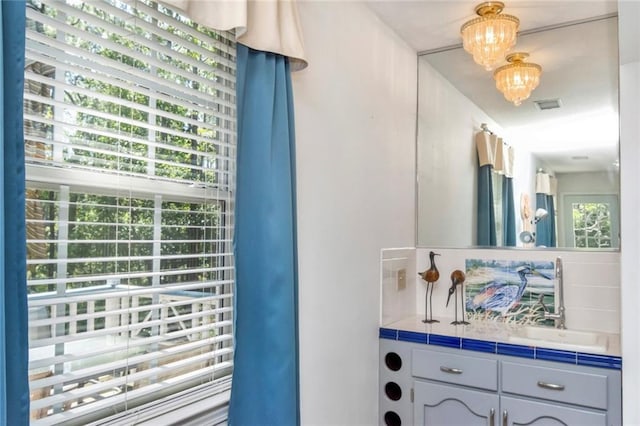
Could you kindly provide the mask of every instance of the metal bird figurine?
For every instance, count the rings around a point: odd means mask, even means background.
[[[423,280],[427,282],[427,288],[425,294],[425,319],[421,321],[425,323],[430,323],[439,322],[438,320],[434,320],[432,316],[432,296],[433,288],[440,275],[434,260],[435,256],[439,256],[440,255],[430,250],[429,256],[430,262],[430,267],[423,272],[418,274]]]
[[[463,324],[469,324],[469,322],[465,321],[464,296],[464,288],[465,274],[460,270],[454,270],[451,274],[451,279],[452,283],[448,291],[447,305],[447,308],[452,294],[456,293],[456,296],[454,296],[455,312],[455,320],[450,323],[454,325]],[[461,296],[460,301],[462,313],[462,320],[458,321],[457,295],[458,285],[461,289]]]
[[[492,281],[482,288],[479,293],[467,301],[466,305],[468,309],[476,310],[481,308],[487,311],[497,311],[504,317],[510,309],[519,302],[523,294],[528,283],[528,277],[535,275],[551,280],[552,278],[534,269],[530,266],[525,265],[518,268],[517,272],[520,278],[520,283],[516,284],[511,282],[499,281]]]

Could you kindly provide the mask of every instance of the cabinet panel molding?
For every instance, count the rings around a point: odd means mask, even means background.
[[[607,426],[607,417],[606,413],[601,411],[597,412],[574,408],[548,403],[503,396],[501,396],[500,401],[501,416],[506,413],[506,426],[523,426],[527,425],[536,426],[602,426]]]
[[[415,381],[414,386],[415,391],[414,410],[415,425],[447,425],[484,426],[494,424],[500,400],[496,394],[483,391],[467,389],[452,386],[420,381]]]

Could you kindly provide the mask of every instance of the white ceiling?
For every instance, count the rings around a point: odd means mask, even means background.
[[[525,1],[513,0],[507,2],[503,13],[515,15],[520,19],[520,35],[514,51],[524,51],[530,54],[529,61],[540,64],[543,69],[540,85],[519,108],[507,102],[495,88],[492,74],[473,62],[471,55],[458,48],[421,56],[419,61],[426,61],[443,75],[461,92],[493,118],[506,132],[502,136],[516,147],[521,146],[535,153],[555,172],[590,170],[611,170],[618,157],[617,79],[618,75],[617,26],[616,18],[610,18],[527,34],[531,30],[568,23],[615,15],[617,8],[617,0],[591,0]],[[427,0],[420,1],[381,0],[368,2],[369,7],[388,25],[419,53],[461,44],[459,29],[462,24],[475,16],[474,7],[480,2],[456,0],[443,1]],[[560,98],[563,106],[557,110],[539,111],[532,101]],[[577,160],[571,157],[589,156],[589,160]]]

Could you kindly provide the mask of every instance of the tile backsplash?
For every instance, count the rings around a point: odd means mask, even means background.
[[[381,294],[380,324],[388,324],[402,319],[410,315],[415,315],[416,303],[415,299],[418,292],[416,285],[416,249],[411,248],[382,250],[381,255],[381,268],[380,272]],[[404,273],[404,279],[401,277]]]
[[[497,321],[523,325],[554,326],[554,320],[544,318],[545,313],[543,303],[551,313],[557,312],[555,308],[556,289],[555,280],[555,263],[551,261],[517,260],[477,259],[466,259],[466,278],[464,283],[465,295],[465,305],[467,309],[467,318],[481,320],[491,319]]]
[[[620,252],[598,252],[576,251],[493,249],[432,249],[441,255],[435,259],[440,275],[433,291],[433,317],[442,321],[452,321],[454,314],[454,308],[451,304],[446,308],[447,292],[451,284],[450,275],[454,269],[465,270],[465,259],[553,261],[559,256],[563,261],[566,316],[566,324],[569,329],[598,331],[612,333],[620,333]],[[401,248],[399,249],[383,249],[381,255],[381,325],[385,325],[403,318],[416,315],[424,316],[426,283],[418,277],[418,273],[429,268],[429,248]],[[406,283],[399,282],[398,275],[402,269],[406,270]]]

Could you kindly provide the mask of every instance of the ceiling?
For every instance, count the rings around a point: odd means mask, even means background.
[[[421,55],[419,60],[427,62],[450,81],[458,90],[482,109],[505,131],[502,135],[507,142],[535,153],[551,169],[558,173],[579,171],[612,170],[618,158],[618,65],[616,0],[508,1],[503,12],[520,18],[520,34],[514,51],[524,51],[530,54],[529,61],[540,64],[543,70],[540,85],[519,108],[506,101],[495,87],[492,74],[473,62],[472,57],[460,47],[459,29],[462,24],[475,16],[474,9],[479,2],[455,0],[444,1],[426,0],[420,1],[380,0],[368,2],[369,7],[389,26]],[[560,98],[562,105],[559,109],[540,111],[532,101]]]

